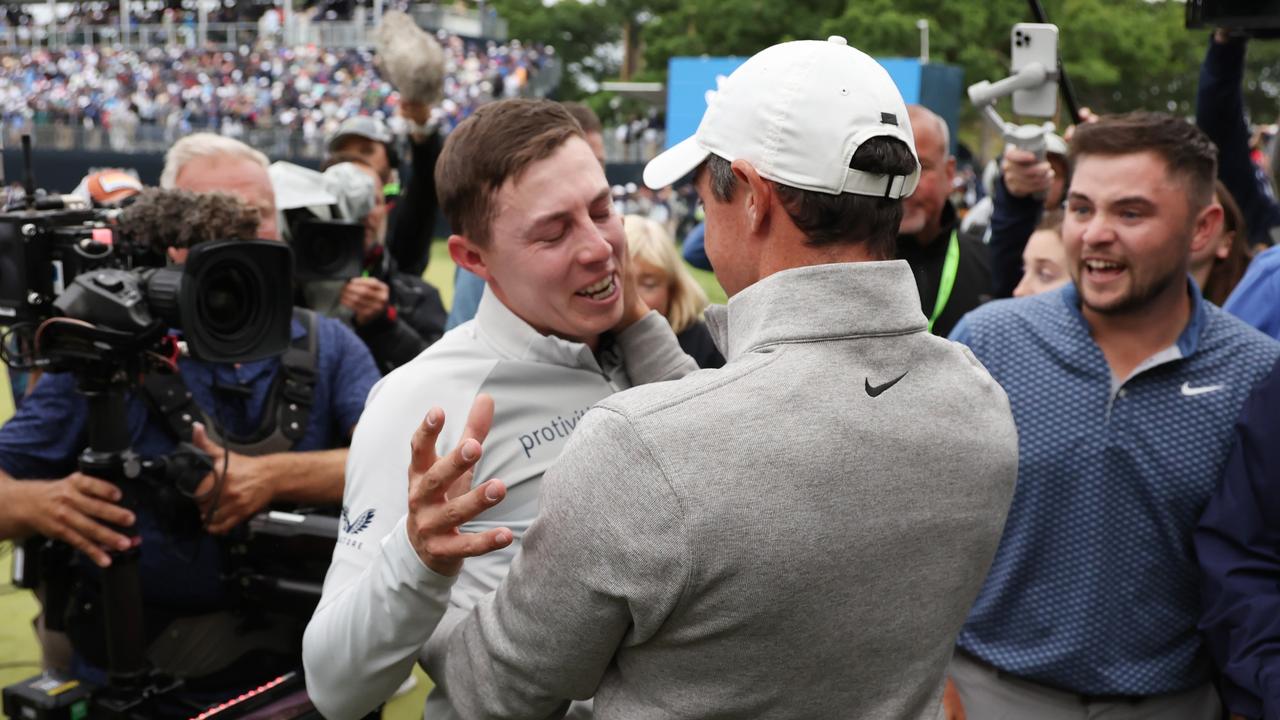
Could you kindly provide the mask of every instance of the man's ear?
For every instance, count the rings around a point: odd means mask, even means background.
[[[769,215],[774,197],[774,191],[770,182],[760,176],[753,166],[746,160],[741,159],[733,161],[731,167],[738,181],[746,186],[747,191],[745,200],[747,213],[751,232],[755,234],[762,234],[770,219]]]
[[[1215,200],[1199,212],[1194,222],[1190,251],[1194,253],[1199,252],[1216,240],[1222,229],[1224,214],[1222,206]]]
[[[182,248],[170,247],[166,249],[166,254],[170,264],[177,265],[184,265],[189,255],[189,248]]]
[[[447,244],[450,256],[456,265],[478,276],[487,282],[492,282],[482,249],[465,236],[454,234],[449,236]]]

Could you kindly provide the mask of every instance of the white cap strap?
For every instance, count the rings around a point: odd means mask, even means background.
[[[854,169],[848,169],[842,192],[861,195],[899,199],[912,193],[918,183],[919,175],[919,170],[909,175],[892,175],[875,173]]]

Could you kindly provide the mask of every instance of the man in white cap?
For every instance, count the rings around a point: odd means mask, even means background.
[[[541,484],[540,512],[503,584],[453,627],[441,626],[432,641],[449,645],[434,673],[463,717],[558,717],[572,700],[593,697],[596,718],[678,717],[775,718],[937,718],[951,648],[999,541],[1016,474],[1017,437],[1005,394],[964,348],[929,334],[908,263],[891,260],[905,195],[917,184],[918,166],[906,107],[888,75],[873,59],[835,38],[778,44],[749,59],[720,86],[695,135],[654,159],[645,170],[645,184],[661,188],[692,172],[707,215],[706,249],[731,302],[707,315],[728,364],[723,368],[629,390],[602,400],[585,416]],[[472,464],[455,456],[434,463],[437,485],[465,472]],[[426,442],[415,465],[435,460]]]

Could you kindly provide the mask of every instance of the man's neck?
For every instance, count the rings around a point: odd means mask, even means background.
[[[580,343],[588,347],[594,355],[600,346],[600,335],[594,335],[579,337],[571,337],[557,332],[530,321],[524,314],[516,309],[504,299],[497,289],[490,285],[491,289],[499,301],[506,309],[541,335],[559,338],[569,342]]]
[[[1145,360],[1175,344],[1190,320],[1192,309],[1190,296],[1185,283],[1175,283],[1173,287],[1140,309],[1128,313],[1114,314],[1099,313],[1082,306],[1081,310],[1093,338],[1103,353],[1115,377],[1125,379]]]
[[[815,247],[805,244],[802,239],[798,238],[791,242],[777,245],[773,251],[765,253],[761,258],[759,280],[778,272],[796,268],[828,264],[875,261],[885,259],[870,255],[865,243],[848,244],[840,243]]]

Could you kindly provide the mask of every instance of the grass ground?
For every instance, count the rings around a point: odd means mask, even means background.
[[[9,583],[12,556],[8,543],[0,543],[0,687],[39,673],[39,650],[31,624],[38,611],[37,603],[30,592],[12,587]],[[424,699],[431,685],[429,680],[419,667],[414,669],[418,682],[412,691],[392,701],[384,712],[384,720],[413,720],[420,718]],[[447,308],[452,300],[454,267],[442,241],[432,244],[432,258],[425,278],[439,289]],[[725,303],[725,295],[711,273],[689,268],[714,303]],[[0,718],[6,717],[0,711]]]

